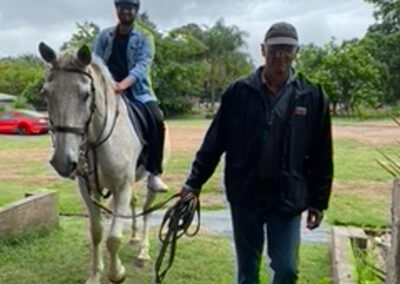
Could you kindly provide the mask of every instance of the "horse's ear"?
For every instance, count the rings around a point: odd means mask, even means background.
[[[92,60],[90,48],[86,45],[84,45],[78,50],[77,55],[77,57],[81,64],[82,64],[85,66],[87,66],[91,61]]]
[[[55,62],[57,57],[56,54],[53,49],[49,47],[49,46],[42,42],[39,45],[39,50],[40,54],[45,61],[52,64]]]

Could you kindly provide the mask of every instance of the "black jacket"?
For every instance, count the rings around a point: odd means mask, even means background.
[[[328,102],[320,87],[315,87],[300,75],[290,83],[287,96],[288,103],[286,119],[279,120],[278,112],[273,111],[268,102],[265,90],[260,78],[262,67],[246,79],[234,83],[223,93],[220,107],[209,129],[192,165],[191,171],[186,184],[198,191],[213,173],[222,154],[226,152],[225,183],[227,198],[231,205],[253,210],[275,211],[287,215],[295,215],[310,207],[322,210],[327,209],[330,195],[333,174],[331,128]],[[274,144],[272,151],[267,149],[271,139],[278,141],[279,145]],[[275,135],[281,135],[282,139],[276,139]],[[270,153],[265,155],[265,150]]]

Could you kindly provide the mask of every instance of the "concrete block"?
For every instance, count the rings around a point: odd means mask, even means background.
[[[341,227],[334,227],[332,233],[332,245],[331,249],[332,253],[332,268],[334,283],[337,284],[355,284],[358,282],[354,279],[351,262],[350,258],[352,251],[349,236],[349,232],[347,228]]]
[[[45,191],[47,192],[40,192],[26,195],[27,197],[19,201],[13,203],[5,207],[0,207],[0,238],[6,238],[17,234],[27,230],[33,229],[50,228],[58,223],[58,216],[55,192]]]

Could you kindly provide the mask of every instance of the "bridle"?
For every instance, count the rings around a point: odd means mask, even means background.
[[[90,79],[90,85],[91,83],[90,91],[90,95],[92,99],[91,101],[90,110],[90,114],[88,119],[84,125],[84,127],[78,127],[66,126],[54,125],[52,121],[50,119],[51,131],[53,132],[66,133],[70,133],[75,134],[81,136],[87,135],[88,129],[92,119],[94,113],[96,109],[95,94],[94,80],[91,74],[85,71],[77,69],[69,68],[54,68],[49,72],[60,71],[82,74]]]
[[[83,127],[59,125],[54,125],[50,119],[50,130],[55,133],[68,133],[78,135],[84,138],[80,146],[80,153],[79,162],[77,170],[77,175],[83,178],[85,180],[90,196],[93,192],[91,188],[89,179],[90,175],[94,174],[98,193],[103,197],[107,199],[110,195],[110,192],[103,194],[100,189],[97,171],[97,160],[96,149],[107,141],[111,136],[115,128],[118,116],[119,116],[119,106],[120,100],[118,97],[115,112],[111,128],[107,135],[103,138],[107,127],[108,119],[108,97],[105,93],[105,117],[103,121],[103,126],[101,131],[94,142],[88,142],[88,135],[89,127],[92,121],[95,111],[98,110],[96,103],[96,92],[92,75],[88,72],[74,68],[54,68],[49,72],[57,72],[61,71],[64,72],[77,73],[87,77],[90,79],[90,92],[89,96],[91,97],[90,112],[89,116]],[[91,150],[93,154],[94,164],[94,170],[90,171],[89,154]]]

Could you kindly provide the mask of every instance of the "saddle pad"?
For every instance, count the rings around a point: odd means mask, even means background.
[[[143,114],[142,108],[138,105],[136,105],[141,103],[139,101],[137,104],[131,101],[124,96],[122,96],[127,106],[129,118],[130,118],[132,125],[139,138],[140,142],[145,146],[148,144],[145,138],[148,137],[149,126],[144,113]]]

